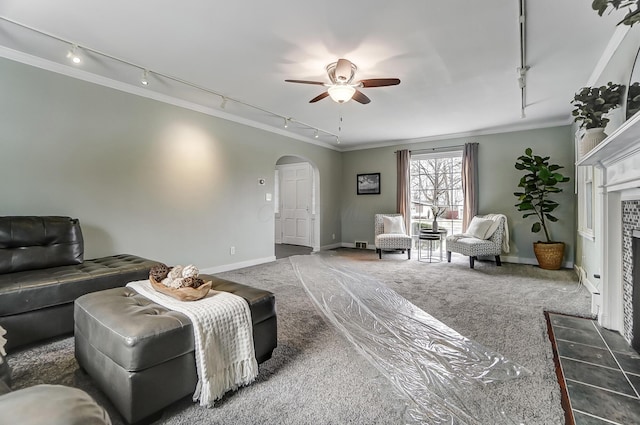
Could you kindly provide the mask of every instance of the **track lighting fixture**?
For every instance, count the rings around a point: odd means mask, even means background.
[[[336,140],[337,144],[340,144],[340,140],[339,136],[336,136]]]
[[[153,74],[155,83],[160,80],[164,83],[165,80],[221,98],[220,108],[225,109],[227,102],[232,101],[234,106],[245,107],[260,112],[276,119],[280,118],[284,120],[284,128],[288,128],[291,122],[295,122],[296,125],[294,131],[303,130],[308,134],[308,130],[314,130],[314,138],[318,139],[320,134],[320,129],[301,121],[271,111],[235,98],[224,96],[219,92],[200,85],[165,74],[150,70],[141,64],[135,63],[110,55],[87,46],[80,46],[70,40],[62,38],[46,32],[25,25],[2,16],[0,16],[0,22],[6,22],[10,24],[38,34],[60,42],[62,47],[69,46],[70,47],[65,57],[75,65],[79,65],[84,62],[83,54],[87,52],[93,58],[99,59],[91,65],[98,65],[102,63],[104,58],[129,66],[132,71],[142,73],[139,81],[141,85],[146,86],[150,85],[149,75]],[[339,139],[335,134],[322,130],[324,136],[335,136],[337,143],[341,143]],[[338,100],[347,101],[346,96]],[[352,88],[347,91],[356,90]]]
[[[518,84],[521,94],[521,118],[526,118],[525,109],[527,105],[526,96],[526,87],[527,83],[526,78],[526,74],[529,69],[527,64],[526,47],[526,0],[519,0],[519,15],[518,19],[519,27],[519,35],[520,61],[520,65],[518,68]]]
[[[68,58],[75,64],[80,64],[82,60],[81,59],[77,52],[78,46],[74,43],[71,48],[67,54],[67,58]]]

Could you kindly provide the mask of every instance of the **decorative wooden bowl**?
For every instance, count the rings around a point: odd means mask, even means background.
[[[153,277],[149,276],[149,279],[151,284],[155,290],[164,294],[168,295],[181,301],[195,301],[204,298],[208,293],[212,285],[212,281],[206,282],[197,288],[190,287],[172,288],[166,286],[161,283],[156,281]]]

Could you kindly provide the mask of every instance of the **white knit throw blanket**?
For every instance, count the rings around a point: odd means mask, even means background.
[[[258,373],[258,369],[253,342],[251,314],[248,304],[243,298],[230,293],[211,290],[207,296],[200,300],[184,302],[155,291],[148,280],[129,282],[127,286],[149,299],[169,309],[181,312],[191,319],[194,331],[195,353],[198,381],[193,397],[194,402],[199,400],[201,406],[210,407],[228,391],[249,384],[254,381]]]
[[[505,253],[509,253],[510,251],[509,231],[508,227],[507,218],[504,214],[486,214],[483,218],[490,219],[496,221],[501,220],[499,219],[504,218],[504,231],[502,241],[502,249]]]

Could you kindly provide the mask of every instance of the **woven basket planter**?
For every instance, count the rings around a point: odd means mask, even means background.
[[[564,255],[565,244],[561,242],[553,242],[549,243],[539,242],[533,243],[534,249],[534,253],[541,268],[549,270],[557,270],[561,268]]]

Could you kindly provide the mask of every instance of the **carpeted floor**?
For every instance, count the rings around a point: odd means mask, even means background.
[[[491,398],[512,422],[497,417],[495,423],[558,424],[565,423],[543,310],[583,316],[589,316],[590,298],[587,290],[579,286],[572,270],[546,271],[534,266],[507,264],[497,268],[493,262],[478,261],[474,270],[468,269],[468,258],[454,255],[452,263],[420,263],[401,254],[389,254],[379,260],[373,251],[341,249],[327,254],[327,261],[367,274],[383,282],[422,309],[462,334],[530,370],[532,376],[486,386]],[[278,318],[278,346],[272,359],[260,365],[260,375],[255,383],[228,395],[211,409],[200,408],[187,397],[166,409],[158,423],[163,424],[403,424],[404,405],[391,390],[390,386],[318,313],[299,283],[287,258],[272,263],[223,273],[221,277],[272,291],[276,294]],[[8,358],[13,369],[14,389],[41,383],[58,383],[75,386],[86,390],[108,409],[115,425],[123,421],[106,398],[92,385],[91,378],[78,369],[73,353],[73,337],[67,338],[13,353]]]

